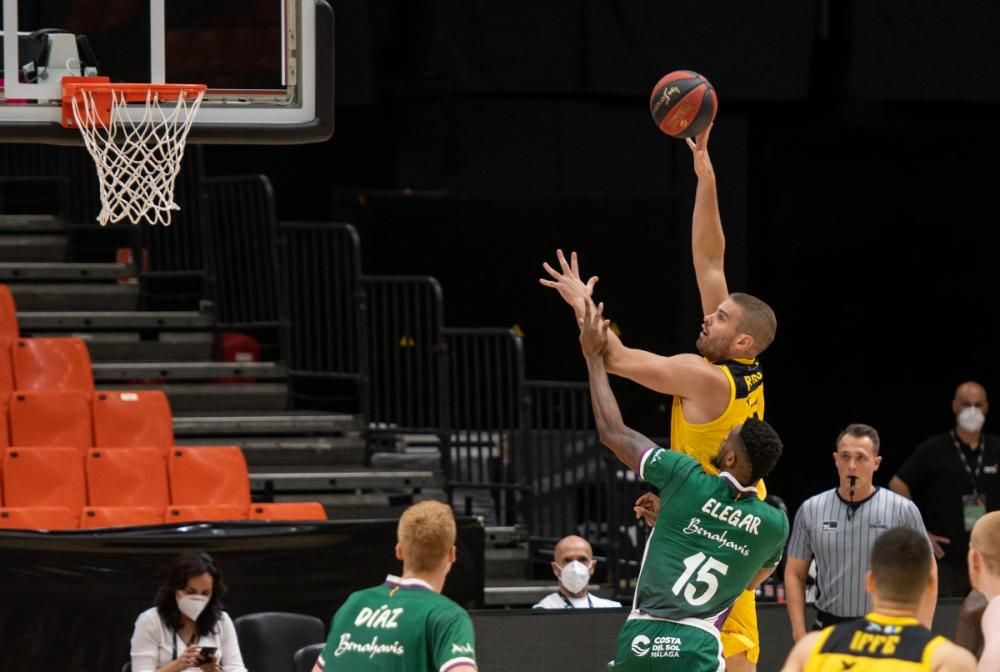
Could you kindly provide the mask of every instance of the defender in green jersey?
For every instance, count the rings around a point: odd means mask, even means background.
[[[790,528],[785,513],[758,499],[754,485],[771,471],[781,455],[781,440],[768,424],[753,417],[730,430],[715,459],[720,475],[708,475],[692,457],[657,446],[645,436],[625,426],[609,383],[603,359],[608,323],[603,317],[603,303],[596,309],[588,302],[581,324],[580,342],[588,367],[593,409],[601,441],[624,463],[661,491],[662,510],[647,544],[635,594],[633,610],[619,634],[614,670],[683,670],[687,672],[721,672],[724,668],[719,629],[735,599],[745,590],[756,586],[771,574],[781,558]]]
[[[464,609],[440,593],[447,574],[455,560],[456,526],[451,508],[439,502],[426,501],[407,508],[400,519],[396,555],[403,563],[403,577],[388,576],[384,584],[353,593],[334,616],[327,642],[312,672],[476,672],[472,619]]]

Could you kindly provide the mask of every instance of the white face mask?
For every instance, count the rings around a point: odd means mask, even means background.
[[[210,599],[209,596],[178,593],[176,597],[179,611],[193,621],[197,621],[198,618],[207,605]]]
[[[985,416],[981,410],[973,406],[970,406],[963,409],[957,416],[957,422],[960,428],[968,432],[978,432],[982,427],[985,420]]]
[[[567,591],[572,594],[576,594],[582,591],[587,587],[590,577],[590,571],[587,565],[579,561],[574,560],[566,564],[562,569],[559,578],[560,582]]]

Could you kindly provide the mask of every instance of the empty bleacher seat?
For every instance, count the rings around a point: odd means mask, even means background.
[[[80,511],[87,503],[83,456],[77,448],[38,447],[34,448],[9,448],[4,451],[3,478],[4,484],[4,504],[9,507],[41,507],[64,506],[70,508],[78,518]]]
[[[170,503],[166,458],[158,448],[115,448],[103,449],[95,448],[87,452],[85,467],[89,502],[91,506],[117,507],[148,506],[160,512]]]
[[[247,464],[240,448],[236,446],[202,446],[198,447],[176,447],[169,453],[168,468],[172,505],[225,505],[241,507],[245,519],[251,500]]]
[[[90,401],[89,395],[80,391],[60,390],[34,390],[15,393],[11,398],[9,411],[10,431],[10,445],[16,447],[39,446],[75,447],[83,451],[93,446],[93,437]]]
[[[326,629],[321,619],[313,615],[276,611],[244,614],[234,619],[233,623],[245,664],[249,670],[260,671],[291,671],[296,652],[304,646],[324,641],[326,634]]]
[[[164,508],[157,508],[145,506],[92,506],[83,508],[79,526],[82,529],[150,525],[158,525],[163,523]]]
[[[68,507],[56,507],[6,507],[0,508],[0,529],[33,530],[57,530],[76,529],[78,525],[78,514]]]
[[[165,456],[174,444],[171,410],[166,396],[161,390],[144,391],[97,391],[93,399],[93,418],[95,447],[152,447],[160,449]]]
[[[283,502],[279,503],[259,503],[251,504],[248,517],[252,520],[286,520],[290,521],[299,520],[327,520],[326,512],[322,504],[318,502]]]
[[[20,337],[20,333],[15,301],[12,293],[6,284],[0,284],[0,338],[8,341],[12,341]]]
[[[13,340],[0,337],[0,403],[6,404],[14,387],[14,379],[12,357],[11,352]]]
[[[245,520],[247,516],[247,510],[238,506],[225,505],[202,504],[204,505],[171,505],[165,510],[164,523],[201,522]]]
[[[15,389],[20,390],[54,389],[63,390],[76,390],[92,394],[94,389],[93,374],[89,352],[83,339],[72,337],[65,338],[23,338],[15,340],[12,346],[12,355]]]

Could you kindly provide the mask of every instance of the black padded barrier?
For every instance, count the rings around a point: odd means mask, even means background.
[[[127,660],[135,617],[150,606],[172,558],[182,549],[206,550],[217,561],[229,590],[223,604],[231,617],[262,611],[284,611],[315,615],[328,627],[333,614],[350,592],[382,582],[388,573],[399,574],[401,567],[394,557],[397,520],[362,520],[297,523],[247,522],[156,526],[99,531],[55,532],[0,532],[0,672],[28,672],[36,670],[71,670],[75,672],[104,672],[120,669]],[[470,609],[483,606],[484,530],[479,519],[458,518],[458,559],[449,576],[443,593]]]

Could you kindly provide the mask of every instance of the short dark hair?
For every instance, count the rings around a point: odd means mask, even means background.
[[[187,550],[180,553],[172,562],[168,569],[165,583],[158,588],[154,603],[163,621],[176,631],[182,627],[181,615],[176,600],[176,593],[185,588],[190,579],[208,573],[213,577],[213,586],[211,598],[195,623],[196,632],[200,636],[206,636],[212,633],[221,617],[223,609],[221,599],[226,590],[221,571],[208,553]]]
[[[760,299],[749,294],[734,292],[729,296],[742,310],[742,316],[739,327],[753,338],[754,342],[751,354],[757,356],[769,347],[775,337],[777,323],[775,314],[769,305]]]
[[[870,567],[879,595],[893,601],[912,604],[919,601],[921,594],[925,591],[930,573],[932,560],[929,542],[926,536],[910,528],[897,527],[887,531],[878,537],[872,547],[870,561]]]
[[[782,454],[783,445],[780,438],[776,432],[767,422],[751,417],[744,422],[740,429],[739,435],[740,441],[749,459],[751,467],[750,483],[754,483],[770,474]]]
[[[852,423],[842,430],[838,436],[835,445],[839,448],[840,441],[845,436],[849,435],[856,438],[867,438],[871,440],[874,450],[874,455],[878,456],[880,447],[880,440],[879,435],[876,429],[869,425],[861,423]]]

